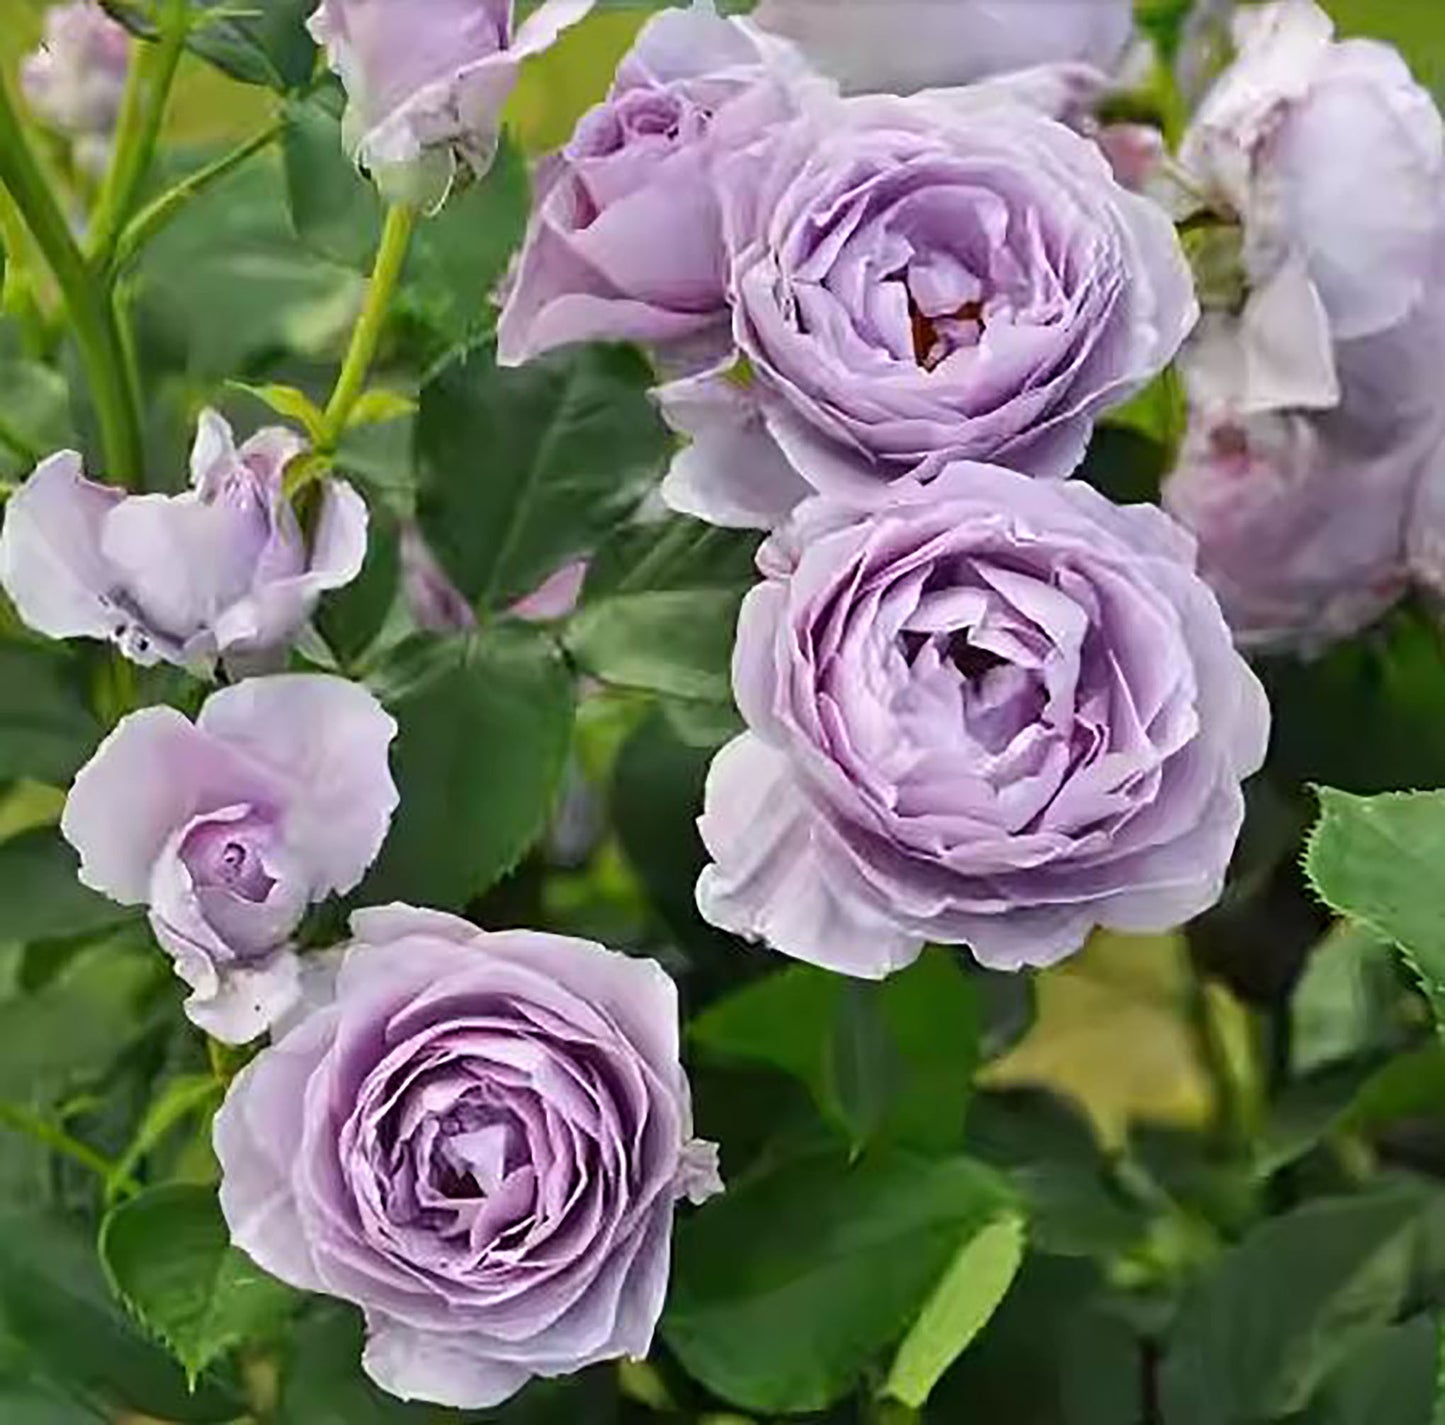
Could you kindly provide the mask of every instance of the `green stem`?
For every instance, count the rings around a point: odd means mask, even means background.
[[[101,272],[110,269],[122,231],[132,214],[153,159],[170,93],[189,29],[188,0],[169,0],[158,41],[138,48],[132,65],[116,136],[115,152],[91,217],[88,248],[93,265]]]
[[[218,159],[193,173],[151,202],[127,226],[117,244],[113,264],[116,270],[122,270],[135,260],[143,248],[177,217],[191,201],[273,143],[283,132],[282,122],[276,121]]]
[[[395,205],[388,211],[380,245],[364,301],[338,381],[324,414],[316,445],[324,453],[332,453],[346,429],[349,418],[365,387],[381,338],[392,299],[406,260],[416,220],[415,210],[403,205]]]
[[[42,173],[18,119],[5,78],[0,75],[0,184],[7,190],[53,274],[65,301],[99,421],[109,477],[130,487],[138,483],[144,462],[138,396],[128,377],[125,348],[107,291],[93,276]]]
[[[110,1179],[114,1173],[114,1166],[109,1159],[88,1145],[73,1137],[57,1126],[25,1109],[9,1103],[0,1102],[0,1126],[29,1137],[49,1149],[71,1159],[104,1179]],[[133,1193],[139,1188],[133,1179],[126,1177],[119,1180],[118,1185],[122,1191]]]

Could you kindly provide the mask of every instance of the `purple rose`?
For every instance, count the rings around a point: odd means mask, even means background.
[[[21,87],[29,105],[44,122],[73,142],[78,165],[89,171],[100,171],[108,160],[111,141],[121,108],[130,64],[130,41],[126,31],[91,0],[74,0],[46,11],[44,38],[40,48],[26,58],[20,70]]]
[[[701,833],[713,860],[698,885],[698,904],[709,922],[804,960],[859,977],[880,977],[909,963],[926,942],[965,944],[991,969],[1051,964],[1077,950],[1094,927],[1148,933],[1180,925],[1216,901],[1244,815],[1240,782],[1263,762],[1269,712],[1258,682],[1235,650],[1215,598],[1195,573],[1189,536],[1153,506],[1117,507],[1081,482],[1038,481],[995,467],[960,463],[927,485],[900,483],[892,505],[869,512],[824,497],[807,501],[759,555],[766,580],[744,602],[734,661],[734,689],[749,730],[719,753],[709,776]]]
[[[1044,64],[1078,61],[1111,71],[1122,58],[1133,29],[1132,0],[761,0],[753,15],[758,24],[797,43],[813,62],[852,92],[880,91],[898,93],[970,83],[994,75]]]
[[[288,674],[246,681],[211,695],[194,724],[171,707],[152,707],[126,717],[77,776],[64,810],[62,832],[81,855],[80,880],[123,905],[148,905],[153,930],[193,992],[185,1007],[190,1018],[217,1038],[240,1044],[255,1038],[296,1001],[298,978],[291,938],[309,905],[357,885],[382,845],[399,798],[388,768],[388,750],[397,726],[368,690],[340,678]]]
[[[365,503],[347,483],[326,480],[310,550],[282,488],[286,464],[305,447],[301,439],[283,428],[264,429],[237,450],[228,423],[210,410],[202,412],[192,459],[192,490],[179,496],[135,495],[85,479],[80,455],[66,450],[45,460],[8,502],[0,538],[0,581],[27,625],[52,638],[90,637],[113,640],[127,657],[146,666],[162,661],[203,671],[221,657],[250,666],[284,649],[310,617],[322,593],[345,585],[358,575],[365,557],[368,519]]]
[[[731,273],[734,336],[743,363],[677,381],[660,392],[665,414],[693,442],[671,471],[663,493],[676,509],[719,523],[768,525],[787,513],[807,483],[822,493],[886,499],[885,484],[909,474],[926,481],[953,460],[982,459],[1036,476],[1067,477],[1082,458],[1097,414],[1135,392],[1169,362],[1197,317],[1193,285],[1171,223],[1161,210],[1119,186],[1095,144],[1023,105],[962,91],[951,97],[857,98],[810,105],[808,113],[719,165],[718,180]]]
[[[536,1376],[563,1375],[600,1360],[647,1354],[665,1294],[675,1202],[719,1192],[715,1149],[692,1138],[689,1088],[679,1063],[676,987],[659,966],[584,942],[527,931],[488,933],[452,916],[394,906],[359,913],[332,991],[236,1079],[214,1128],[222,1168],[221,1203],[235,1243],[270,1273],[300,1288],[338,1296],[363,1307],[368,1324],[365,1370],[387,1392],[467,1409],[494,1406]]]
[[[513,0],[322,0],[308,24],[314,39],[325,48],[330,66],[341,78],[349,99],[343,130],[348,150],[397,197],[415,196],[419,176],[429,202],[444,193],[458,167],[481,176],[493,163],[501,129],[501,114],[525,59],[550,47],[561,32],[587,15],[593,0],[547,0],[514,32]]]
[[[1197,406],[1177,467],[1165,485],[1164,504],[1199,540],[1201,570],[1214,588],[1239,641],[1248,647],[1315,651],[1370,624],[1406,592],[1412,577],[1445,590],[1445,389],[1438,375],[1445,364],[1445,283],[1437,283],[1435,292],[1403,327],[1333,348],[1341,401],[1330,411],[1288,410],[1248,414]]]
[[[700,0],[690,8],[664,11],[647,23],[617,72],[609,97],[582,117],[567,147],[543,162],[536,177],[533,218],[498,328],[500,361],[515,365],[560,345],[593,339],[672,342],[727,325],[726,278],[718,208],[711,179],[717,159],[796,110],[796,96],[809,81],[796,55],[735,21],[718,17],[710,0]]]
[[[1242,225],[1241,262],[1249,298],[1241,314],[1217,314],[1201,331],[1201,349],[1190,354],[1191,382],[1208,406],[1244,414],[1283,408],[1329,409],[1341,398],[1331,346],[1396,329],[1412,315],[1427,293],[1445,226],[1445,127],[1430,95],[1413,80],[1402,58],[1388,46],[1368,40],[1333,41],[1332,20],[1311,0],[1281,0],[1242,12],[1235,23],[1240,55],[1205,98],[1180,148],[1180,162],[1210,206]]]

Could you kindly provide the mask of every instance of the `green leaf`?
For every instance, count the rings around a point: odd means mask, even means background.
[[[424,1405],[408,1405],[387,1395],[369,1381],[360,1367],[364,1338],[359,1312],[328,1302],[309,1309],[290,1336],[282,1371],[280,1400],[276,1416],[277,1425],[430,1425],[437,1413]]]
[[[582,598],[587,603],[616,594],[699,588],[749,589],[757,580],[756,558],[761,538],[755,532],[721,529],[682,516],[623,526],[607,537],[590,561]]]
[[[123,943],[117,938],[86,948],[39,989],[0,1000],[0,1099],[33,1105],[43,1103],[78,1082],[99,1077],[127,1043],[137,1024],[139,1005],[168,971],[156,953]]]
[[[1360,1341],[1363,1331],[1392,1321],[1405,1298],[1421,1211],[1420,1197],[1404,1193],[1383,1193],[1355,1198],[1321,1199],[1261,1226],[1229,1253],[1187,1298],[1173,1329],[1161,1379],[1165,1418],[1173,1425],[1233,1425],[1287,1414],[1305,1407],[1320,1383]]]
[[[782,1070],[805,1083],[821,1111],[833,1112],[828,1066],[832,1029],[840,1010],[847,981],[808,965],[791,965],[736,991],[695,1018],[687,1030],[692,1044],[705,1054],[725,1061],[736,1060],[765,1064]]]
[[[1024,1220],[1015,1213],[1006,1213],[965,1243],[900,1346],[884,1389],[887,1394],[920,1410],[940,1378],[982,1330],[1005,1297],[1023,1261],[1025,1235]]]
[[[530,205],[530,189],[526,164],[518,148],[505,133],[492,166],[483,180],[471,182],[453,192],[439,213],[429,216],[417,229],[399,293],[402,307],[438,333],[447,349],[478,338],[493,327],[496,315],[495,292],[525,234]]]
[[[1137,430],[1125,426],[1099,425],[1077,474],[1116,502],[1124,504],[1156,502],[1163,477],[1170,469],[1171,453],[1169,448]]]
[[[880,1130],[886,1138],[912,1146],[947,1151],[959,1147],[981,1052],[982,1006],[977,978],[965,972],[959,950],[929,947],[913,965],[887,978],[877,996],[901,1069]]]
[[[1418,1316],[1402,1324],[1377,1328],[1364,1334],[1356,1347],[1328,1378],[1306,1418],[1305,1425],[1419,1425],[1432,1425],[1440,1365],[1440,1328],[1431,1317]]]
[[[685,700],[726,704],[731,702],[731,659],[742,591],[730,589],[690,589],[618,595],[583,607],[572,619],[565,635],[566,646],[580,667],[610,686],[627,688]]]
[[[278,415],[295,422],[314,438],[320,432],[324,418],[323,413],[306,393],[294,387],[275,383],[252,385],[239,381],[230,381],[229,385],[257,399]]]
[[[46,827],[30,831],[0,843],[0,904],[6,907],[4,934],[8,940],[23,942],[77,936],[109,927],[134,917],[136,913],[85,888],[77,878],[78,861],[76,853],[54,828]]]
[[[738,942],[704,922],[696,906],[695,887],[708,858],[696,825],[711,754],[683,742],[663,714],[652,708],[624,743],[613,764],[609,793],[610,819],[627,860],[640,879],[664,930],[690,953],[696,971],[702,971],[719,990],[733,987]]]
[[[380,240],[384,208],[375,189],[345,153],[341,132],[341,115],[346,99],[338,84],[328,83],[304,99],[290,98],[284,106],[282,144],[290,220],[301,242],[322,256],[362,272],[369,271]]]
[[[1392,794],[1366,799],[1328,788],[1321,790],[1322,818],[1310,839],[1305,869],[1316,891],[1333,909],[1398,945],[1418,977],[1441,1025],[1445,1028],[1445,889],[1438,871],[1445,859],[1445,793]]]
[[[445,366],[423,390],[417,423],[418,517],[431,546],[460,589],[483,610],[501,610],[528,593],[567,561],[585,554],[607,532],[626,519],[660,473],[669,441],[645,393],[653,378],[643,359],[626,347],[589,347],[512,370],[497,368],[491,348],[478,346]]]
[[[317,257],[297,242],[288,211],[282,166],[269,155],[260,155],[199,196],[147,246],[138,266],[138,324],[146,344],[141,356],[149,365],[182,371],[192,380],[244,378],[280,353],[329,358],[352,325],[361,296],[362,278],[355,272]]]
[[[253,5],[240,0],[190,0],[190,29],[186,42],[189,49],[211,62],[234,80],[284,91],[301,86],[311,77],[317,52],[304,26],[312,7],[309,0],[270,0]],[[105,9],[130,30],[146,40],[157,39],[156,6],[149,0],[103,0]]]
[[[1318,783],[1365,795],[1405,788],[1445,786],[1445,663],[1432,619],[1406,605],[1360,637],[1343,642],[1319,657],[1306,660],[1290,655],[1255,660],[1275,714],[1276,735],[1271,748],[1271,767],[1277,776],[1305,784]]]
[[[1110,1308],[1099,1266],[1092,1261],[1054,1257],[1031,1250],[1011,1288],[987,1327],[933,1390],[925,1417],[933,1425],[1106,1425],[1139,1425],[1146,1420],[1163,1421],[1156,1405],[1146,1405],[1141,1387],[1146,1373],[1141,1369],[1146,1346]]]
[[[115,1289],[144,1325],[170,1348],[193,1383],[207,1366],[237,1346],[270,1336],[285,1320],[297,1300],[292,1290],[262,1273],[246,1255],[231,1245],[229,1231],[213,1189],[172,1183],[150,1189],[112,1209],[103,1222],[99,1242],[100,1256]]]
[[[0,641],[0,780],[28,779],[65,787],[101,741],[102,730],[85,699],[77,660],[61,647]]]
[[[204,1110],[207,1122],[224,1095],[224,1085],[210,1074],[180,1076],[169,1081],[156,1093],[130,1143],[115,1163],[106,1185],[108,1198],[114,1198],[123,1183],[165,1139],[170,1132],[189,1117]]]
[[[1378,1052],[1399,1041],[1401,1034],[1401,978],[1389,940],[1360,925],[1341,922],[1313,949],[1290,1001],[1292,1067],[1296,1075],[1311,1073],[1329,1065]]]
[[[5,392],[3,408],[0,412],[0,473],[8,478],[26,476],[41,457],[55,450],[77,445],[70,408],[70,391],[63,374],[19,354],[0,356],[0,391]]]
[[[858,1143],[872,1138],[942,1152],[959,1147],[979,1048],[981,1009],[973,981],[961,969],[955,952],[935,948],[879,986],[856,985],[812,966],[794,965],[738,990],[705,1011],[688,1028],[693,1045],[716,1060],[760,1063],[779,1069],[804,1082],[822,1114]]]
[[[882,987],[869,982],[847,982],[834,1019],[827,1060],[830,1093],[855,1149],[859,1150],[878,1134],[903,1072],[881,1008]]]
[[[370,526],[365,559],[360,574],[348,585],[327,595],[322,601],[315,621],[320,633],[344,669],[353,665],[376,643],[398,598],[401,577],[400,534],[397,522],[376,500],[371,501]]]
[[[398,392],[378,387],[366,391],[358,400],[348,418],[348,428],[387,423],[412,416],[417,410],[416,402],[410,397]]]
[[[305,21],[312,12],[311,0],[265,0],[264,4],[253,5],[224,0],[192,0],[198,9],[225,10],[225,17],[208,17],[195,27],[189,39],[189,47],[234,78],[247,83],[263,85],[283,92],[304,85],[312,76],[317,51],[306,30]]]
[[[162,1351],[144,1338],[112,1301],[90,1238],[60,1218],[33,1209],[0,1213],[0,1339],[22,1352],[32,1378],[39,1377],[80,1398],[117,1408],[187,1425],[210,1425],[233,1421],[245,1411],[241,1400],[220,1385],[204,1380],[192,1391],[182,1371]]]
[[[1105,1259],[1127,1252],[1139,1241],[1147,1224],[1112,1184],[1111,1169],[1088,1122],[1072,1104],[1036,1088],[978,1092],[969,1106],[967,1139],[970,1152],[1005,1174],[1027,1209],[1031,1239],[1036,1248],[1061,1256]]]
[[[546,827],[566,763],[574,714],[573,682],[557,649],[540,631],[523,625],[502,625],[448,640],[415,639],[404,646],[378,673],[381,695],[401,725],[391,764],[403,798],[381,857],[357,896],[368,904],[394,899],[458,910],[513,868]]]
[[[805,1160],[741,1185],[679,1225],[670,1302],[663,1324],[664,1337],[688,1371],[715,1393],[747,1410],[767,1413],[821,1410],[848,1393],[880,1352],[899,1339],[927,1302],[962,1245],[1007,1207],[1008,1193],[994,1174],[965,1158],[933,1160],[895,1152],[854,1163],[833,1155]]]
[[[111,1425],[110,1415],[101,1407],[72,1398],[60,1386],[47,1384],[42,1381],[9,1380],[0,1372],[0,1419],[21,1422],[25,1425]]]

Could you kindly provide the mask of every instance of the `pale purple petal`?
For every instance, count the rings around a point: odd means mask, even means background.
[[[670,509],[716,525],[731,528],[768,528],[776,524],[811,490],[772,436],[757,400],[725,373],[710,372],[698,377],[681,379],[659,388],[655,394],[665,419],[687,442],[674,456],[660,491]]]
[[[62,833],[81,855],[80,877],[86,885],[124,904],[144,904],[149,898],[153,870],[172,836],[202,810],[269,798],[277,782],[223,741],[211,736],[170,707],[154,707],[128,716],[104,741],[71,787],[61,822]]]
[[[785,954],[860,978],[880,979],[912,963],[925,947],[923,939],[891,926],[885,906],[866,904],[861,886],[835,891],[815,838],[826,834],[792,780],[785,757],[771,750],[754,735],[744,734],[719,753],[709,774],[705,811],[698,825],[713,862],[699,881],[696,898],[704,919],[743,938],[764,941]]]
[[[756,432],[755,410],[799,477],[819,493],[869,500],[903,478],[931,479],[952,460],[986,460],[1042,478],[1067,478],[1084,457],[1096,417],[1134,394],[1172,360],[1199,315],[1192,280],[1171,221],[1158,206],[1120,187],[1095,144],[1007,94],[952,92],[896,97],[813,98],[800,115],[719,162],[717,179],[742,392],[731,411],[702,409],[704,439],[685,456],[671,483],[689,509],[733,521],[795,501],[797,480],[778,476],[741,442]]]
[[[1003,970],[1050,964],[1078,950],[1095,927],[1162,932],[1217,900],[1244,816],[1239,783],[1264,761],[1269,713],[1258,681],[1235,651],[1217,601],[1195,571],[1193,541],[1156,507],[1117,507],[1083,483],[1038,481],[998,467],[956,463],[926,481],[897,481],[890,502],[869,506],[821,495],[804,503],[758,556],[765,582],[748,596],[740,619],[733,671],[736,702],[750,729],[715,758],[699,828],[712,859],[697,888],[701,913],[716,925],[824,967],[871,979],[906,964],[926,942],[968,945],[982,963]]]
[[[222,1205],[237,1244],[281,1278],[353,1301],[367,1317],[366,1371],[392,1394],[471,1410],[499,1404],[535,1376],[554,1376],[649,1347],[665,1296],[671,1226],[678,1197],[717,1191],[716,1157],[692,1139],[688,1088],[679,1063],[677,991],[659,967],[584,942],[525,931],[486,933],[456,917],[395,905],[356,913],[353,944],[283,1039],[237,1079],[217,1123],[216,1142],[223,1169]]]
[[[1133,26],[1130,0],[910,0],[762,0],[753,14],[757,23],[797,42],[811,59],[853,91],[900,92],[963,84],[1035,65],[1078,60],[1109,70],[1121,59]]]
[[[399,797],[387,766],[387,751],[398,730],[395,721],[365,688],[338,678],[308,675],[286,675],[271,678],[251,679],[215,694],[204,706],[197,725],[201,731],[248,757],[286,788],[284,819],[287,843],[308,863],[319,891],[345,893],[357,884],[381,848]]]
[[[22,620],[34,630],[53,638],[88,637],[106,639],[129,623],[128,616],[118,611],[111,597],[115,581],[99,546],[105,519],[124,498],[122,491],[85,480],[80,455],[66,450],[46,459],[6,504],[0,539],[0,581]]]
[[[532,1376],[527,1367],[499,1361],[478,1350],[465,1334],[420,1330],[382,1316],[370,1317],[362,1363],[366,1372],[381,1389],[402,1400],[421,1400],[458,1409],[485,1409],[501,1404],[519,1391]]]
[[[532,219],[498,324],[498,357],[503,364],[518,364],[558,346],[589,340],[631,340],[665,348],[726,328],[727,274],[713,173],[719,160],[793,114],[806,95],[822,85],[784,44],[767,40],[737,20],[720,17],[709,2],[665,10],[648,21],[619,67],[609,97],[581,118],[568,145],[541,163],[536,176]]]

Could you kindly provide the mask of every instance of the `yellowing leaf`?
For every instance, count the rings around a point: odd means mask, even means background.
[[[1197,1129],[1210,1121],[1215,1105],[1213,1088],[1188,1022],[1189,967],[1183,934],[1137,937],[1100,932],[1078,956],[1037,977],[1038,1012],[1033,1028],[1019,1045],[984,1071],[981,1082],[990,1088],[1043,1087],[1077,1102],[1090,1118],[1103,1144],[1121,1144],[1129,1124],[1137,1120]],[[1223,990],[1211,996],[1211,1010],[1222,1019],[1223,1038],[1234,1047],[1241,1037],[1234,1027],[1244,1013]]]

